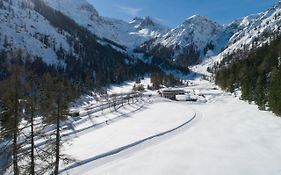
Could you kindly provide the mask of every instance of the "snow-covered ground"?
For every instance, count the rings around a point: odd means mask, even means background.
[[[137,84],[133,81],[129,81],[125,82],[119,85],[113,85],[108,89],[107,93],[110,94],[127,93],[132,92],[134,84]],[[151,85],[150,86],[152,85],[150,81],[150,78],[146,77],[140,81],[140,85],[141,83],[146,89],[147,85]]]
[[[231,95],[218,90],[214,85],[207,81],[199,80],[192,81],[192,85],[186,89],[202,95],[207,99],[206,103],[196,102],[198,103],[184,102],[162,101],[163,99],[156,97],[146,101],[144,107],[140,110],[134,112],[125,116],[123,120],[118,121],[79,136],[72,141],[72,145],[65,147],[64,152],[69,154],[77,159],[77,163],[68,170],[63,173],[76,174],[146,174],[160,175],[164,174],[223,175],[281,175],[281,169],[280,165],[281,159],[281,119],[269,112],[259,111],[256,106],[246,103]],[[166,133],[163,135],[158,133]]]
[[[72,141],[72,146],[66,147],[66,153],[73,156],[74,158],[79,159],[77,163],[83,165],[71,171],[71,174],[80,174],[85,173],[94,166],[96,165],[95,159],[101,159],[104,157],[108,157],[120,151],[122,152],[128,150],[135,145],[142,144],[154,138],[161,137],[162,133],[164,133],[174,129],[194,119],[194,112],[189,108],[184,105],[180,104],[170,108],[172,102],[168,101],[163,101],[161,100],[143,108],[139,112],[132,115],[125,115],[123,120],[113,123],[109,122],[107,126],[97,130],[94,132],[90,132],[77,138]],[[163,117],[166,114],[170,114],[169,116]],[[160,134],[160,136],[156,135]]]

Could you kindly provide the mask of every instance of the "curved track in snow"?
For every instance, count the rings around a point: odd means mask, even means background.
[[[170,129],[153,135],[145,138],[126,145],[119,147],[107,152],[99,154],[93,157],[80,161],[69,166],[62,170],[61,169],[61,173],[72,174],[83,174],[83,172],[87,172],[87,170],[92,169],[96,167],[110,162],[137,151],[141,151],[141,149],[145,149],[147,147],[158,143],[175,135],[180,134],[178,133],[184,131],[187,129],[191,126],[190,124],[195,122],[199,120],[202,116],[203,115],[199,112],[193,110],[194,112],[193,116],[183,123],[175,127]]]

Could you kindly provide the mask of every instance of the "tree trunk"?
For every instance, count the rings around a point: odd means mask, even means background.
[[[18,134],[17,133],[17,128],[15,128],[14,127],[13,138],[13,163],[14,175],[18,175],[19,174],[18,163],[18,157],[17,159],[18,154],[17,139]],[[17,127],[16,122],[16,121],[15,119],[14,126],[16,126]],[[17,117],[16,115],[15,117]]]
[[[35,175],[35,163],[34,158],[35,160],[34,153],[34,147],[35,149],[34,144],[34,104],[32,104],[31,109],[31,173],[30,171],[31,175]]]
[[[59,131],[60,125],[60,100],[58,97],[57,104],[57,112],[56,127],[56,141],[55,145],[56,143],[55,162],[55,166],[54,175],[58,175],[59,171],[59,166],[60,150],[60,129]]]
[[[15,100],[14,117],[13,134],[13,163],[14,175],[19,175],[18,158],[18,145],[17,141],[18,133],[18,88],[17,83],[18,79],[16,74],[15,81]]]

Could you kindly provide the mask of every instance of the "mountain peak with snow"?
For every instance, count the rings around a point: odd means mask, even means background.
[[[149,16],[145,16],[147,17],[136,17],[129,23],[132,25],[137,29],[140,30],[148,28],[153,28],[157,30],[166,29],[166,30],[170,28],[169,27],[162,24],[160,21]]]
[[[192,21],[205,20],[209,20],[209,18],[208,17],[197,14],[193,15],[192,16],[187,18],[186,21]]]
[[[151,17],[147,16],[148,17],[135,17],[130,23],[136,30],[136,32],[134,34],[140,35],[150,39],[162,36],[167,33],[170,29],[169,27],[164,25],[158,20],[155,19]],[[142,44],[141,42],[140,44]]]
[[[155,21],[151,20],[153,19],[149,17],[145,17],[142,22],[139,26],[140,30],[141,29],[148,27],[154,27],[156,25]]]
[[[275,8],[281,8],[281,0],[279,0],[274,7]]]
[[[146,43],[141,46],[141,50],[144,50],[146,53],[155,57],[165,58],[173,61],[182,66],[190,66],[188,65],[199,63],[202,59],[218,54],[221,50],[227,43],[229,38],[228,34],[225,34],[224,27],[216,22],[211,20],[206,17],[199,15],[194,15],[187,19],[181,24],[164,35],[148,43]]]
[[[140,18],[136,18],[131,22],[129,23],[122,20],[100,16],[92,4],[91,4],[86,0],[42,0],[51,7],[63,13],[73,19],[75,22],[84,27],[99,37],[113,42],[126,47],[127,49],[131,50],[133,49],[142,43],[152,38],[163,34],[168,31],[167,27],[158,23],[150,17]]]
[[[214,28],[222,28],[222,25],[221,25],[214,21],[204,16],[198,15],[194,15],[190,17],[185,20],[181,25],[185,27],[196,26],[200,26],[205,25],[210,27],[211,25]]]
[[[183,48],[178,52],[184,52],[185,48],[192,46],[194,48],[203,56],[204,55],[203,51],[206,46],[211,43],[214,44],[219,42],[219,38],[223,30],[223,26],[205,17],[198,15],[194,15],[186,20],[180,25],[170,31],[161,38],[157,39],[154,44],[159,46],[160,45],[167,48],[173,48],[177,47],[178,48]],[[180,53],[176,54],[173,55],[180,55]]]
[[[86,15],[91,18],[98,18],[99,16],[99,14],[97,10],[86,0],[42,0],[51,7],[66,14],[68,16],[72,18],[83,18],[81,19],[82,21],[85,17],[84,16]]]
[[[281,22],[281,1],[278,1],[274,6],[262,12],[243,17],[243,18],[236,20],[227,26],[226,27],[230,32],[232,29],[233,34],[229,40],[226,49],[218,56],[219,60],[223,55],[232,53],[242,49],[246,49],[250,50],[254,45],[261,46],[265,43],[269,42],[269,40],[273,38],[275,34],[280,34]]]

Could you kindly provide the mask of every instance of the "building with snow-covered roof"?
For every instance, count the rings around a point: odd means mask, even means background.
[[[160,90],[159,93],[162,97],[167,98],[172,100],[176,100],[176,96],[179,95],[185,95],[186,91],[185,93],[185,90],[181,89],[162,89],[164,90]]]

